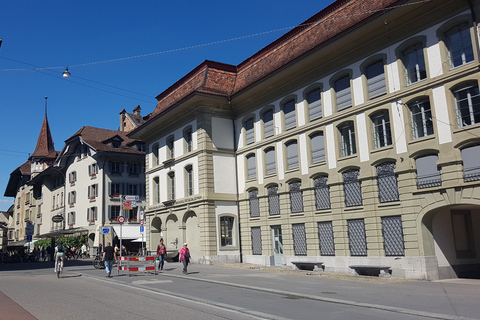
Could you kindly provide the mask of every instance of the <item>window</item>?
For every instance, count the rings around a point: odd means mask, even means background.
[[[275,153],[275,149],[273,148],[269,148],[265,150],[266,168],[266,175],[272,175],[276,173],[276,166]]]
[[[254,121],[253,117],[248,119],[244,122],[244,126],[246,135],[246,143],[249,144],[253,143],[255,142],[254,129]]]
[[[304,211],[303,204],[303,193],[301,189],[301,181],[295,181],[290,183],[289,182],[290,201],[291,213],[297,213],[302,212]]]
[[[375,148],[381,148],[387,146],[392,145],[392,141],[390,125],[389,114],[387,110],[383,110],[374,114],[370,117],[373,125],[373,131]]]
[[[331,207],[330,198],[329,187],[327,184],[328,180],[328,176],[319,176],[314,178],[314,185],[315,201],[315,205],[317,210],[321,210],[330,209]]]
[[[297,142],[297,141],[291,141],[286,144],[287,152],[287,170],[291,170],[300,168],[299,167],[298,151]]]
[[[155,177],[154,179],[153,177],[153,195],[154,203],[156,204],[160,203],[160,190],[159,177]]]
[[[113,174],[121,174],[123,170],[122,171],[123,166],[121,162],[113,161],[111,161],[110,164],[110,172]]]
[[[480,159],[480,145],[475,145],[477,146],[468,147],[461,150],[462,157],[463,161],[464,181],[465,182],[477,181],[480,180],[480,164],[478,160]]]
[[[98,165],[95,163],[88,166],[88,172],[90,177],[93,177],[97,175],[98,173]]]
[[[174,144],[174,138],[175,137],[171,136],[166,139],[167,154],[167,159],[172,159],[175,157]]]
[[[289,130],[295,128],[296,126],[296,115],[295,102],[296,101],[292,100],[283,104],[283,109],[285,120],[285,130]]]
[[[442,183],[440,171],[437,165],[438,157],[437,155],[430,155],[415,159],[417,171],[417,188],[420,189],[441,186]]]
[[[255,179],[256,177],[256,159],[255,154],[250,154],[246,156],[247,160],[247,175],[248,179]]]
[[[120,206],[118,205],[113,205],[108,207],[109,209],[108,216],[109,214],[109,220],[112,221],[116,221],[120,215]]]
[[[76,191],[72,191],[68,193],[68,202],[71,206],[72,205],[76,203]]]
[[[334,82],[334,89],[336,94],[337,108],[338,111],[349,108],[352,106],[352,99],[350,85],[350,77],[347,75],[339,79]]]
[[[428,136],[433,134],[433,124],[430,103],[428,98],[409,103],[408,106],[409,107],[412,119],[412,124],[413,138],[415,139]]]
[[[146,152],[146,148],[145,144],[137,144],[137,150],[141,152]]]
[[[426,77],[426,68],[424,59],[423,46],[421,43],[419,43],[408,48],[402,52],[403,58],[403,62],[405,70],[406,81],[407,85],[413,84],[427,78]]]
[[[254,189],[249,191],[249,201],[250,213],[250,217],[259,217],[260,215],[260,209],[258,195],[258,190],[256,189]]]
[[[88,186],[88,198],[91,199],[96,199],[94,198],[98,197],[98,184],[94,184],[90,186]]]
[[[111,144],[113,148],[119,148],[121,144],[121,141],[115,140],[114,139],[111,143]]]
[[[127,184],[127,194],[132,195],[139,195],[139,188],[138,184]]]
[[[343,173],[344,189],[345,199],[345,203],[346,207],[359,206],[363,204],[362,194],[361,189],[361,183],[359,179],[358,180],[359,174],[359,170],[350,170]]]
[[[69,179],[70,183],[75,183],[77,180],[77,176],[76,171],[73,171],[69,173]]]
[[[278,185],[274,185],[272,186],[267,187],[268,195],[269,215],[276,215],[280,214],[280,204],[278,192]]]
[[[128,172],[130,176],[138,176],[138,175],[140,171],[139,169],[140,165],[137,163],[128,163],[127,168],[128,168]]]
[[[92,208],[87,208],[87,222],[95,222],[98,218],[98,212],[97,207],[90,207]]]
[[[355,219],[353,220],[347,220],[348,231],[349,243],[350,252],[351,256],[367,256],[367,248],[365,228],[364,219]]]
[[[152,164],[155,165],[159,165],[159,145],[160,144],[156,143],[152,146]]]
[[[390,202],[399,200],[399,195],[397,177],[394,171],[396,167],[394,162],[380,164],[376,167],[377,175],[377,183],[379,194],[379,199],[380,203]]]
[[[133,207],[132,209],[124,210],[124,214],[126,219],[130,222],[134,221],[138,221],[137,220],[138,207]]]
[[[293,236],[294,254],[297,256],[306,256],[307,254],[307,244],[306,239],[305,224],[293,224],[292,227],[293,232]]]
[[[355,138],[354,123],[352,122],[348,122],[344,124],[338,127],[338,129],[340,134],[341,144],[341,153],[343,157],[349,156],[355,154],[356,154],[356,143]]]
[[[255,255],[262,255],[262,247],[261,232],[261,228],[259,227],[252,227],[251,230],[252,251],[252,254]]]
[[[322,132],[318,132],[320,133],[315,133],[310,136],[311,145],[312,159],[312,163],[320,163],[325,161],[325,152],[324,137]]]
[[[186,152],[190,152],[193,150],[192,139],[192,129],[189,125],[184,131],[184,135],[183,133],[185,144],[185,150]]]
[[[191,165],[185,168],[186,178],[186,195],[188,196],[192,196],[193,194],[193,169]]]
[[[378,61],[366,67],[366,74],[368,90],[369,98],[372,99],[380,96],[386,94],[386,85],[384,69],[384,61]]]
[[[321,92],[320,87],[309,92],[306,96],[306,100],[308,104],[309,116],[311,121],[318,119],[322,117],[322,109],[321,96]]]
[[[465,85],[460,88],[453,90],[453,96],[454,94],[456,108],[457,120],[459,127],[464,127],[466,126],[480,123],[480,94],[478,85],[475,81],[475,83],[469,83]]]
[[[109,191],[109,195],[112,196],[118,197],[121,194],[120,183],[115,183],[111,182],[110,184]]]
[[[402,221],[400,216],[394,216],[390,217],[381,217],[382,225],[383,243],[386,256],[404,256],[404,239],[403,232]]]
[[[273,111],[274,110],[270,109],[266,111],[265,111],[262,116],[264,128],[264,138],[266,138],[270,137],[274,135],[274,128]]]
[[[175,174],[174,172],[170,172],[168,175],[169,185],[169,200],[175,200]]]
[[[75,225],[75,212],[69,212],[68,215],[68,220],[67,222],[69,226],[71,226]]]
[[[227,216],[224,216],[220,217],[221,240],[221,245],[222,247],[227,246],[232,246],[233,244],[233,232],[234,218],[232,217]]]
[[[320,254],[323,256],[335,256],[334,236],[333,231],[333,225],[331,221],[327,221],[329,222],[318,222],[318,233],[320,250]]]
[[[450,64],[451,68],[453,68],[464,65],[474,60],[473,50],[471,38],[470,34],[470,30],[467,23],[464,23],[453,28],[446,32],[447,39],[447,43]]]

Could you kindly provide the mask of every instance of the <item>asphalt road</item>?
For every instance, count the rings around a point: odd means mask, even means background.
[[[480,309],[477,305],[480,294],[479,286],[468,286],[464,288],[448,288],[443,284],[432,292],[439,292],[437,297],[427,290],[430,282],[408,282],[392,285],[351,282],[340,280],[290,276],[279,273],[257,272],[224,268],[193,265],[189,268],[190,274],[185,277],[181,272],[180,264],[167,264],[164,271],[156,275],[150,273],[114,274],[114,278],[106,278],[104,270],[95,270],[88,261],[72,262],[66,267],[62,278],[56,279],[51,263],[23,264],[18,267],[0,268],[0,291],[31,315],[37,319],[55,320],[60,319],[222,319],[393,319],[480,319]],[[4,310],[2,303],[0,298],[0,310]],[[298,286],[292,288],[292,282]],[[0,312],[0,320],[4,318]]]

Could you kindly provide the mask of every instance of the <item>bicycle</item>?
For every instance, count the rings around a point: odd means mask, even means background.
[[[93,261],[93,265],[95,269],[101,269],[105,268],[105,266],[103,261],[101,255],[97,254]]]

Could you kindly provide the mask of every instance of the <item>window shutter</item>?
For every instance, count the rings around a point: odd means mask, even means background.
[[[298,150],[296,141],[294,142],[292,142],[287,145],[287,169],[295,169],[299,167],[298,154]]]
[[[264,126],[264,130],[265,138],[266,138],[270,137],[274,135],[274,125],[273,114],[273,110],[267,110],[263,115]]]
[[[90,213],[91,209],[89,208],[87,208],[87,222],[89,222],[91,220],[90,215]]]
[[[115,193],[112,192],[112,184],[110,181],[108,184],[108,192],[109,196],[111,196]]]
[[[284,106],[285,122],[285,129],[287,130],[292,129],[296,127],[296,121],[295,106],[295,102],[293,101],[289,101],[291,102],[287,102]]]
[[[276,173],[276,168],[275,153],[275,149],[271,148],[266,151],[266,171],[267,175],[274,174]]]
[[[369,96],[370,99],[386,94],[386,86],[383,61],[379,61],[371,65],[366,68],[366,73]]]
[[[112,207],[110,204],[108,207],[108,220],[112,220],[112,211],[111,213],[112,209]]]
[[[251,118],[245,121],[246,139],[247,144],[249,144],[254,143],[255,139],[254,134],[254,122],[253,118]]]
[[[351,92],[350,87],[350,78],[349,76],[345,76],[335,82],[335,87],[337,103],[337,110],[339,111],[348,108],[352,106]]]
[[[307,101],[309,106],[309,110],[310,120],[311,121],[318,119],[322,117],[321,93],[320,89],[318,89],[311,91],[307,96]]]
[[[249,179],[255,179],[256,177],[256,159],[255,155],[252,154],[247,157],[248,176]]]
[[[461,150],[463,160],[464,178],[465,182],[480,180],[480,168],[479,164],[480,154],[480,145],[471,147],[465,148]]]
[[[439,186],[441,185],[441,177],[440,172],[437,165],[438,157],[437,155],[431,155],[415,159],[417,170],[417,178],[418,188],[425,188]]]
[[[87,197],[88,198],[92,197],[91,196],[91,186],[88,186]]]
[[[324,138],[322,133],[317,133],[311,137],[312,157],[312,159],[313,163],[317,163],[325,161],[325,153]]]

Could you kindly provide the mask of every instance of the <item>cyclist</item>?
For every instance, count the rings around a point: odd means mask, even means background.
[[[55,262],[55,270],[54,268],[55,273],[61,271],[59,270],[57,270],[58,261],[61,260],[61,270],[64,270],[63,269],[65,254],[65,249],[62,242],[59,242],[59,243],[55,248],[54,258]]]

